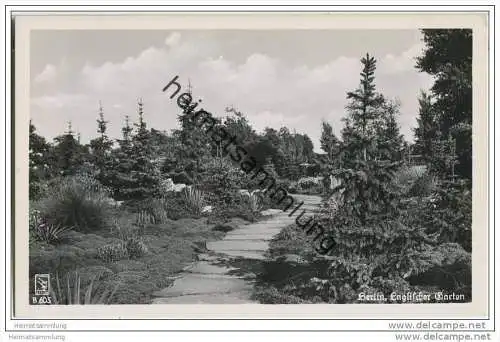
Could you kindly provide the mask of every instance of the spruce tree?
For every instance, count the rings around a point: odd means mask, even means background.
[[[94,164],[98,171],[98,175],[97,176],[100,181],[102,181],[106,178],[105,174],[111,165],[110,164],[110,155],[113,144],[113,141],[106,135],[108,121],[104,120],[103,106],[100,103],[99,108],[99,116],[97,120],[97,133],[100,135],[96,138],[91,140],[89,145],[91,150],[92,156],[92,160]]]
[[[179,120],[181,124],[181,129],[174,132],[174,134],[179,141],[180,142],[177,157],[179,163],[176,168],[175,172],[177,173],[186,172],[193,180],[197,184],[200,180],[200,174],[203,172],[204,168],[203,164],[207,157],[211,155],[212,149],[212,145],[210,135],[205,132],[203,127],[199,127],[196,123],[191,122],[185,115],[180,115]]]
[[[358,134],[350,136],[355,139],[359,139],[359,143],[362,147],[360,152],[362,157],[365,161],[373,157],[369,155],[369,146],[377,132],[376,133],[375,125],[380,116],[380,108],[384,101],[383,96],[377,93],[374,80],[375,78],[374,74],[376,69],[376,60],[368,54],[360,60],[363,66],[361,74],[360,86],[356,90],[347,93],[347,98],[350,102],[347,107],[352,127]],[[357,158],[354,155],[349,158]]]
[[[129,118],[126,116],[125,126],[122,128],[123,138],[118,142],[120,146],[115,155],[115,164],[112,179],[113,188],[117,199],[124,200],[141,200],[158,195],[160,180],[159,170],[154,163],[152,157],[152,148],[149,134],[144,117],[143,103],[139,100],[138,107],[138,122],[134,124],[136,131],[130,125]]]
[[[431,172],[438,177],[437,195],[432,206],[433,210],[429,216],[435,219],[428,225],[433,229],[440,231],[444,241],[456,242],[463,246],[469,252],[471,248],[471,216],[472,198],[471,194],[472,184],[472,47],[473,34],[471,29],[427,29],[422,31],[426,46],[421,57],[417,59],[416,68],[433,76],[435,81],[431,89],[433,102],[425,103],[426,115],[429,119],[425,120],[421,117],[423,124],[418,126],[425,128],[417,131],[419,140],[426,143],[423,151]],[[443,232],[447,232],[448,237],[443,237]]]
[[[120,200],[143,200],[150,197],[159,196],[160,172],[154,162],[152,155],[153,150],[149,132],[143,116],[143,105],[141,100],[138,105],[138,122],[134,124],[136,131],[130,124],[129,117],[126,116],[124,127],[122,129],[122,139],[118,140],[119,148],[113,151],[113,167],[108,176],[106,182],[113,190],[115,199]]]
[[[122,132],[122,139],[117,139],[118,145],[117,149],[112,150],[111,155],[111,166],[108,171],[103,175],[102,183],[111,188],[113,193],[113,197],[117,200],[124,200],[129,199],[128,193],[126,189],[129,189],[133,183],[133,178],[131,173],[133,162],[131,139],[132,128],[130,127],[129,116],[125,116],[125,123],[121,130]]]
[[[178,120],[180,124],[181,128],[174,131],[174,137],[178,140],[179,144],[177,152],[177,157],[178,163],[176,168],[171,173],[171,175],[177,175],[182,174],[193,180],[197,184],[200,180],[200,175],[204,170],[204,162],[213,151],[213,141],[210,136],[211,135],[205,132],[206,129],[203,125],[201,128],[198,122],[193,122],[191,113],[184,111],[178,115]],[[191,93],[191,87],[189,87],[188,92]],[[221,123],[219,119],[217,123]]]
[[[358,225],[364,226],[384,216],[392,216],[397,210],[398,195],[391,186],[392,180],[401,163],[400,159],[393,160],[392,154],[399,151],[402,138],[401,138],[394,115],[390,112],[395,110],[394,105],[387,102],[382,95],[376,92],[374,72],[376,67],[374,58],[368,55],[361,60],[363,67],[360,87],[353,92],[347,92],[347,99],[351,101],[347,107],[348,115],[344,119],[345,126],[342,132],[342,141],[340,155],[342,159],[342,168],[333,173],[342,183],[336,190],[341,192],[343,201],[343,211]],[[385,145],[379,148],[381,138]],[[382,132],[384,137],[379,138]]]
[[[85,160],[85,150],[83,146],[81,146],[75,137],[75,133],[72,129],[72,124],[68,121],[68,129],[64,134],[54,138],[55,144],[52,153],[58,173],[63,176],[76,174],[78,170],[83,164]]]
[[[422,56],[418,58],[416,68],[435,77],[435,82],[431,89],[435,101],[432,106],[436,116],[436,121],[442,141],[447,141],[451,138],[455,141],[456,147],[455,151],[457,163],[455,170],[458,176],[471,181],[472,177],[472,29],[423,29],[423,33],[426,46]]]
[[[335,251],[329,271],[331,288],[334,295],[334,300],[339,303],[356,301],[358,293],[383,292],[387,295],[393,291],[406,291],[411,287],[406,280],[411,274],[424,271],[431,266],[425,262],[428,253],[434,241],[428,237],[424,227],[410,224],[398,187],[393,186],[394,176],[402,163],[400,155],[403,143],[396,120],[397,107],[375,91],[374,80],[375,60],[368,56],[362,59],[363,67],[361,85],[356,92],[348,92],[348,115],[344,120],[345,126],[342,132],[342,167],[334,174],[341,184],[335,189],[340,199],[338,209],[321,217],[323,226],[328,228],[330,237],[335,241]]]
[[[340,143],[339,139],[334,135],[332,126],[328,123],[324,121],[322,124],[322,130],[320,140],[321,148],[327,155],[327,159],[333,162],[339,151]]]
[[[397,120],[397,116],[399,113],[399,103],[387,100],[382,106],[381,120],[378,127],[377,142],[378,155],[377,158],[381,160],[388,160],[394,162],[403,160],[405,147],[403,135],[399,133],[401,132]]]
[[[144,119],[144,113],[142,99],[138,103],[138,113],[139,119],[136,124],[135,122],[136,132],[132,139],[132,145],[131,152],[134,159],[131,171],[135,181],[132,188],[128,190],[133,198],[142,199],[159,195],[160,173],[159,168],[155,165],[154,156],[154,147],[152,144],[151,136]]]
[[[419,99],[419,115],[417,119],[417,126],[414,130],[415,142],[414,152],[422,156],[423,161],[429,166],[431,163],[433,151],[433,145],[438,139],[438,124],[436,121],[436,113],[433,105],[431,96],[423,91],[421,91]]]

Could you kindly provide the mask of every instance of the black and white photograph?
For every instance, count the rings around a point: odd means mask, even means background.
[[[29,305],[200,304],[450,304],[472,302],[473,74],[473,29],[467,28],[366,29],[246,29],[110,30],[94,29],[31,30],[29,46],[29,128],[29,203],[29,291]]]

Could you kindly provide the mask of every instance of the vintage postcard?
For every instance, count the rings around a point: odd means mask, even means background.
[[[169,13],[121,15],[88,14],[42,15],[20,14],[14,17],[15,51],[15,227],[14,231],[15,317],[76,318],[245,318],[472,317],[487,317],[489,297],[488,182],[488,13],[355,13],[293,13]]]

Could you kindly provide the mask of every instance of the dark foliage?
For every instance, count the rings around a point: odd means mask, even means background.
[[[416,68],[436,77],[431,90],[435,101],[430,108],[434,113],[437,129],[440,133],[437,139],[447,141],[451,138],[454,142],[454,152],[457,160],[457,164],[454,170],[459,176],[471,180],[472,178],[472,29],[424,29],[423,31],[426,48],[422,56],[418,58]]]

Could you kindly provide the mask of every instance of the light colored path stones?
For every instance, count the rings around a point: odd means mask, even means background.
[[[198,255],[198,261],[184,268],[183,272],[177,275],[172,285],[154,294],[153,304],[236,304],[255,303],[250,299],[253,286],[252,279],[255,275],[234,267],[227,266],[232,261],[260,262],[265,259],[264,255],[269,246],[269,241],[285,227],[295,222],[295,218],[305,209],[307,214],[318,208],[320,201],[320,196],[292,195],[298,204],[304,200],[304,204],[292,217],[288,216],[292,209],[287,212],[272,210],[267,211],[268,217],[263,221],[252,224],[242,225],[236,229],[227,233],[223,240],[211,242],[207,242],[208,253]]]
[[[156,293],[157,296],[162,297],[173,297],[198,294],[216,294],[236,292],[245,292],[251,290],[251,285],[240,278],[230,276],[206,274],[188,274],[176,280],[172,286]]]
[[[235,268],[229,267],[225,267],[217,266],[205,261],[202,261],[195,263],[188,266],[188,267],[184,268],[184,272],[190,273],[207,274],[225,274],[233,270],[235,270]]]
[[[266,250],[249,251],[247,250],[228,250],[224,251],[224,253],[229,256],[235,258],[251,259],[258,260],[264,260],[266,259],[264,255],[264,254]]]
[[[243,293],[233,292],[235,293],[219,294],[213,294],[191,295],[180,296],[176,297],[164,298],[156,298],[154,304],[253,304],[254,302],[248,299],[243,299],[249,295],[245,292]]]
[[[268,244],[266,241],[248,239],[244,240],[224,240],[211,242],[207,242],[207,249],[217,252],[224,252],[234,250],[265,251],[267,250]]]

